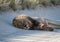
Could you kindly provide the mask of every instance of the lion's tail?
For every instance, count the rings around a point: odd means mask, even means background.
[[[55,21],[49,20],[48,22],[48,26],[58,29],[60,29],[60,21]],[[58,22],[58,23],[57,24],[57,22]]]
[[[57,24],[52,22],[48,22],[48,26],[49,25],[52,27],[57,29],[60,28],[60,24]]]

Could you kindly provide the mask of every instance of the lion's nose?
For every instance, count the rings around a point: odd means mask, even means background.
[[[30,26],[25,24],[24,27],[25,30],[29,30],[30,27],[28,27]]]

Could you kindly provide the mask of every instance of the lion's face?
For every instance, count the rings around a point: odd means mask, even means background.
[[[16,27],[23,29],[25,29],[29,30],[32,26],[32,22],[26,19],[15,19],[17,20],[13,21],[13,25]]]

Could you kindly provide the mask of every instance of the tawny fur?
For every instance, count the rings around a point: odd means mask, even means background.
[[[48,28],[44,20],[42,23],[41,21],[37,21],[36,19],[29,17],[31,16],[24,15],[20,15],[16,17],[13,19],[13,24],[14,26],[22,29],[33,30],[41,30],[52,31],[54,29],[50,27],[49,26]],[[43,25],[42,26],[42,24],[43,24]]]
[[[16,27],[23,29],[29,29],[27,30],[31,29],[32,25],[33,25],[31,21],[28,19],[32,19],[31,18],[25,15],[20,15],[16,17],[13,19],[13,25]]]

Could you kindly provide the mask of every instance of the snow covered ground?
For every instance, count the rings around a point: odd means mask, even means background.
[[[23,14],[26,14],[30,16],[34,16],[46,18],[50,19],[54,21],[59,21],[59,22],[56,23],[60,23],[60,10],[60,6],[58,7],[48,7],[50,8],[46,7],[48,8],[43,8],[35,10],[23,10],[17,11],[15,12],[11,10],[6,12],[0,12],[0,42],[60,42],[60,29],[56,29],[53,31],[47,31],[33,30],[25,30],[19,29],[13,26],[12,25],[12,21],[15,16],[25,13]]]

